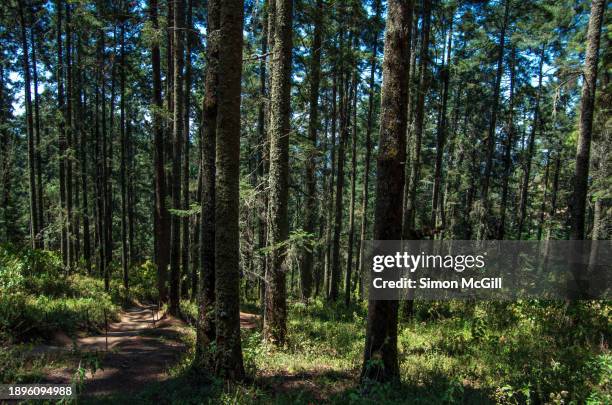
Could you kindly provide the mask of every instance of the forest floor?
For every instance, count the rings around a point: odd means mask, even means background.
[[[156,305],[137,304],[120,312],[118,322],[109,323],[107,333],[80,336],[73,339],[62,333],[56,334],[53,345],[39,345],[32,350],[37,353],[70,351],[79,355],[64,363],[60,368],[50,368],[46,370],[45,380],[51,383],[65,384],[75,382],[75,376],[79,376],[80,368],[83,388],[82,394],[86,397],[134,393],[146,388],[147,384],[163,381],[169,377],[169,370],[180,361],[181,356],[186,352],[186,336],[189,332],[189,327],[184,321],[158,310]],[[257,315],[241,313],[241,328],[252,329],[257,327]]]
[[[34,348],[35,351],[71,350],[80,353],[79,363],[68,361],[65,367],[47,370],[46,380],[53,383],[71,383],[81,367],[84,371],[84,395],[103,395],[119,392],[137,391],[152,381],[161,381],[167,377],[167,369],[177,362],[185,348],[182,338],[186,325],[180,320],[156,310],[156,306],[136,305],[122,311],[118,322],[109,323],[107,333],[82,336],[72,339],[59,332],[54,339],[56,346],[44,345]],[[82,358],[88,359],[87,364],[82,364]]]

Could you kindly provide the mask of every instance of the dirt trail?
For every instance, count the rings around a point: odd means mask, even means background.
[[[42,346],[34,351],[52,351],[72,349],[75,344],[79,351],[90,353],[98,352],[100,367],[93,375],[88,371],[86,377],[83,395],[92,396],[122,393],[134,393],[144,388],[148,383],[165,380],[168,376],[168,369],[177,363],[186,348],[181,339],[182,334],[186,333],[188,326],[181,320],[158,311],[156,306],[137,305],[121,312],[119,321],[108,325],[108,334],[103,333],[99,335],[80,337],[74,341],[64,335],[57,336],[56,340],[62,347]],[[51,383],[70,383],[79,364],[74,364],[68,367],[50,370],[45,379]],[[240,317],[241,327],[247,329],[259,327],[259,316],[241,312]],[[85,368],[91,367],[87,364],[81,365]]]
[[[100,357],[100,368],[92,376],[89,371],[86,377],[84,395],[102,395],[120,392],[134,392],[143,388],[147,383],[163,380],[168,377],[167,370],[178,361],[185,348],[180,338],[185,331],[186,324],[180,320],[156,311],[156,307],[139,305],[120,312],[120,321],[109,325],[107,334],[77,338],[75,342],[63,342],[66,349],[74,344],[80,351],[91,353],[98,352]],[[76,367],[67,367],[50,371],[48,378],[49,382],[69,383],[76,371]],[[89,367],[83,363],[83,367]]]

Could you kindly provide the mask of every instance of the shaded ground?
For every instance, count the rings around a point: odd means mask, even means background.
[[[185,345],[181,342],[181,336],[184,332],[184,323],[178,319],[161,313],[153,306],[138,305],[121,312],[119,322],[109,324],[107,333],[94,336],[80,337],[73,341],[60,335],[55,340],[62,344],[64,349],[75,348],[86,357],[85,365],[81,360],[81,366],[87,370],[83,395],[104,395],[121,391],[136,391],[153,381],[161,381],[167,378],[167,369],[176,363],[185,349]],[[47,378],[51,383],[69,383],[74,376],[79,364],[49,371]],[[42,347],[35,350],[58,350],[51,347]],[[92,376],[90,371],[94,366],[98,368]]]
[[[187,349],[181,338],[187,330],[187,325],[181,320],[158,311],[156,306],[138,305],[120,312],[120,321],[108,324],[108,332],[92,336],[82,336],[74,340],[61,333],[55,336],[55,346],[45,345],[34,348],[34,352],[62,352],[76,349],[80,354],[81,367],[87,369],[85,380],[83,395],[88,396],[135,393],[145,388],[149,384],[169,379],[168,370],[178,362]],[[45,380],[52,383],[71,383],[80,364],[75,361],[65,367],[48,370]],[[247,329],[257,328],[259,324],[259,316],[241,312],[241,327]],[[91,375],[91,368],[96,368],[95,373]]]

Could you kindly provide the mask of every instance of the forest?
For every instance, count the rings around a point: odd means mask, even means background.
[[[609,300],[369,300],[363,240],[609,240],[612,229],[612,60],[610,7],[605,0],[105,0],[3,0],[0,9],[0,384],[71,384],[79,394],[68,403],[389,404],[595,404],[612,403],[612,308]]]

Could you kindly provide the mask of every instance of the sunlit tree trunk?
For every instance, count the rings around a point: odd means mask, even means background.
[[[277,345],[284,345],[286,336],[286,266],[285,257],[286,247],[284,243],[288,240],[289,228],[288,216],[289,138],[291,129],[290,124],[290,104],[292,45],[292,0],[277,0],[275,8],[274,43],[272,50],[270,109],[270,125],[269,129],[270,147],[269,195],[268,214],[268,244],[271,248],[270,255],[270,266],[268,270],[266,297],[266,309],[263,333],[266,340]]]
[[[576,163],[574,175],[574,186],[571,210],[571,239],[578,240],[583,240],[584,236],[586,201],[588,185],[590,150],[595,99],[598,62],[599,57],[600,37],[606,0],[592,0],[587,36],[587,48],[583,74],[583,81],[580,108],[579,133],[577,142]]]

